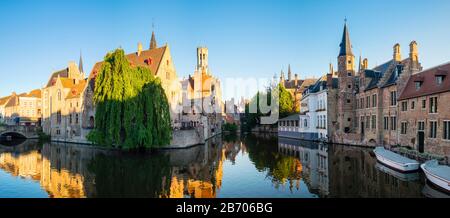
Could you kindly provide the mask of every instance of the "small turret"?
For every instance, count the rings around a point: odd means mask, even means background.
[[[409,46],[410,48],[409,58],[414,62],[418,62],[418,52],[417,43],[416,41],[412,41]]]
[[[401,56],[400,47],[400,43],[399,45],[398,43],[394,45],[393,50],[393,59],[398,62],[401,61]]]
[[[142,43],[139,42],[138,45],[137,51],[137,55],[140,56],[142,52],[143,48]]]

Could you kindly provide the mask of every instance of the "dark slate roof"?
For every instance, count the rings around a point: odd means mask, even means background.
[[[365,87],[364,91],[367,91],[376,88],[381,87],[385,87],[396,84],[397,79],[403,68],[403,66],[401,63],[405,61],[397,62],[392,59],[388,61],[387,62],[377,66],[371,70],[365,70],[364,73],[365,77],[367,77],[372,78],[368,85]],[[383,84],[379,84],[381,80],[384,76],[389,77]]]
[[[382,86],[383,87],[392,86],[390,85],[395,85],[399,76],[403,69],[403,65],[399,64],[397,64],[391,73],[390,77],[388,79]]]
[[[327,85],[327,81],[322,79],[318,79],[314,84],[307,87],[303,92],[303,94],[306,94],[306,92],[311,93],[316,93],[320,91],[320,87],[322,87],[322,90],[324,90],[328,88]],[[332,78],[332,88],[338,88],[338,78]]]
[[[295,114],[291,115],[287,117],[280,119],[279,120],[279,121],[292,120],[299,120],[299,115],[298,114]]]
[[[340,46],[340,51],[339,56],[352,55],[352,48],[348,31],[347,25],[345,23],[344,28],[342,39]]]

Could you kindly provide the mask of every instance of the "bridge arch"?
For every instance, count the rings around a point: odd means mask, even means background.
[[[8,136],[12,136],[14,138],[27,138],[27,136],[20,132],[14,131],[4,131],[6,132],[1,132],[0,134],[0,138],[6,138]]]

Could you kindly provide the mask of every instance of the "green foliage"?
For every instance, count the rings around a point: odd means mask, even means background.
[[[88,140],[100,145],[119,147],[123,149],[132,149],[164,146],[170,143],[171,136],[170,115],[168,101],[159,79],[153,77],[151,73],[147,68],[139,67],[132,67],[127,60],[122,49],[118,49],[112,53],[108,53],[105,58],[101,69],[96,79],[94,94],[94,100],[96,107],[95,128],[88,136]]]
[[[269,105],[271,101],[272,94],[272,90],[270,88],[265,92],[257,92],[255,96],[251,99],[249,103],[245,105],[245,121],[243,125],[242,124],[243,131],[251,131],[251,129],[258,125],[262,116],[268,116],[272,113],[279,113],[279,118],[283,118],[295,113],[294,99],[290,92],[285,89],[285,87],[279,84],[277,87],[279,91],[279,106],[276,111],[272,111],[268,113],[262,113],[259,106],[261,101],[261,105]],[[250,105],[256,106],[257,110],[255,114],[249,109],[253,107]]]
[[[39,138],[40,141],[44,142],[49,141],[51,140],[51,136],[46,134],[41,130],[37,132],[37,134]]]
[[[236,133],[237,131],[238,126],[236,124],[232,123],[225,123],[223,126],[223,130],[226,131],[233,133]]]
[[[294,113],[294,99],[289,91],[286,90],[284,86],[280,85],[278,86],[279,90],[279,114],[280,118],[283,118],[288,116]]]

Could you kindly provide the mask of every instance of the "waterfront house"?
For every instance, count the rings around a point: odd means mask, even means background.
[[[402,91],[406,82],[412,73],[416,72],[421,69],[420,63],[418,61],[417,44],[414,40],[410,45],[410,54],[408,58],[401,60],[400,45],[396,43],[393,48],[393,58],[382,64],[377,66],[372,69],[367,69],[368,62],[365,58],[356,77],[357,82],[356,91],[356,113],[355,132],[360,135],[359,144],[384,145],[396,145],[398,142],[398,111],[397,98]]]
[[[80,61],[78,66],[73,62],[69,62],[68,67],[53,73],[50,77],[46,85],[42,90],[43,96],[42,113],[42,125],[44,133],[52,136],[52,140],[67,141],[83,141],[81,126],[81,108],[83,100],[81,94],[87,85],[82,66],[82,60],[80,56]]]
[[[450,67],[450,63],[446,63],[441,65],[430,68],[414,74],[408,80],[405,88],[398,99],[399,105],[399,143],[404,146],[408,146],[412,148],[416,149],[420,152],[428,152],[450,156]]]
[[[29,93],[16,94],[14,91],[5,102],[3,107],[4,113],[4,122],[9,125],[39,125],[41,118],[41,90],[38,89],[30,91]]]

